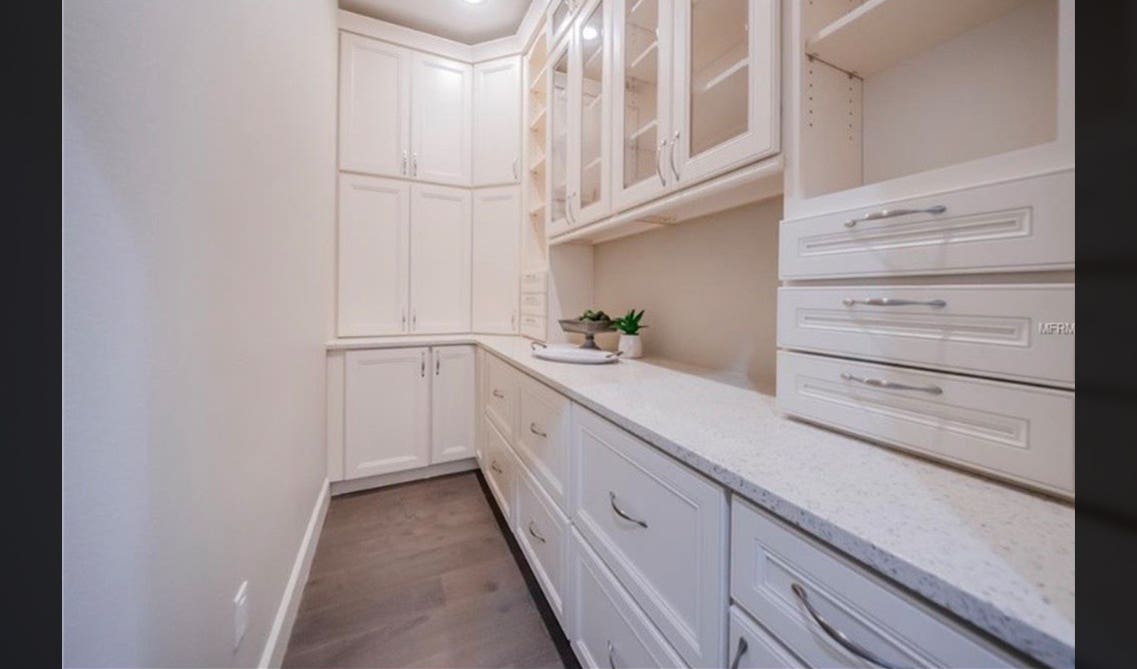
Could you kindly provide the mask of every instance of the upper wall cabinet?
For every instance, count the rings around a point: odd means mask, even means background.
[[[406,176],[410,149],[411,52],[407,49],[342,31],[340,40],[339,166],[341,170],[387,176]]]
[[[340,336],[355,336],[396,334],[406,332],[408,300],[410,225],[410,184],[402,181],[354,174],[342,174],[339,179],[338,288],[337,330]]]
[[[593,0],[582,5],[569,33],[550,55],[552,66],[547,71],[547,103],[549,128],[546,154],[549,158],[546,192],[550,193],[550,204],[546,228],[550,236],[585,225],[610,212],[608,161],[609,153],[606,149],[610,142],[610,29],[609,0]]]
[[[470,65],[426,54],[416,53],[414,61],[411,126],[411,176],[420,180],[453,185],[471,185],[471,139],[472,69]]]
[[[481,333],[516,334],[518,329],[519,269],[520,195],[517,185],[474,190],[473,198],[472,278],[471,282],[472,302],[472,330]]]
[[[616,209],[624,209],[780,151],[780,21],[778,0],[610,0],[614,6],[614,101],[612,158]]]
[[[513,56],[477,64],[473,67],[474,85],[473,180],[475,186],[513,184],[519,181],[521,165],[521,82],[519,57]]]
[[[339,166],[341,170],[382,176],[405,177],[436,183],[467,186],[471,185],[471,149],[472,69],[470,65],[414,51],[350,33],[341,32],[340,81]]]

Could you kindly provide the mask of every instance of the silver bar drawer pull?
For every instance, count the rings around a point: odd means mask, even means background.
[[[884,660],[872,652],[848,638],[844,633],[834,627],[814,610],[808,599],[805,589],[799,584],[795,582],[791,586],[793,593],[804,606],[809,615],[826,634],[841,646],[858,657],[880,667],[887,669],[900,669],[899,666]]]
[[[547,541],[542,535],[535,531],[533,521],[531,520],[528,525],[528,530],[529,534],[542,543],[546,543]]]
[[[880,379],[859,377],[848,373],[842,373],[840,377],[844,380],[851,381],[874,387],[896,390],[908,390],[924,392],[935,395],[939,395],[943,393],[943,389],[936,385],[916,386],[898,383]]]
[[[940,214],[946,212],[946,206],[940,205],[937,205],[923,209],[911,209],[907,208],[897,209],[884,209],[866,214],[858,218],[851,219],[845,222],[845,227],[851,228],[855,226],[860,222],[884,219],[919,213],[936,214]]]
[[[536,424],[531,422],[529,428],[532,433],[543,438],[547,438],[548,437],[547,433],[539,429],[539,428]]]
[[[614,492],[610,491],[610,503],[612,508],[618,516],[643,528],[648,528],[648,524],[642,520],[632,517],[622,510],[617,504]]]
[[[862,304],[870,306],[928,306],[938,308],[946,307],[947,303],[943,299],[923,300],[913,300],[882,297],[884,298],[868,298],[864,299],[844,298],[841,302],[846,306],[852,306],[858,304]]]
[[[730,665],[730,669],[739,669],[742,658],[748,650],[748,643],[744,637],[740,636],[736,653],[734,659]]]

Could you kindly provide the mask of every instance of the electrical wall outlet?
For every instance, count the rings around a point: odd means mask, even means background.
[[[246,580],[241,583],[233,600],[234,608],[234,651],[238,648],[245,634],[248,622],[248,599],[247,595],[248,581]]]

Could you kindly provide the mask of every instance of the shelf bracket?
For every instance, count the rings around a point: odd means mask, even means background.
[[[818,62],[838,71],[843,73],[852,79],[856,79],[863,82],[865,80],[860,75],[852,71],[846,70],[815,55],[806,52],[806,56],[810,62]]]

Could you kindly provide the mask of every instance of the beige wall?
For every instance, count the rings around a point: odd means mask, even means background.
[[[774,390],[776,332],[777,232],[783,202],[779,199],[753,204],[659,230],[595,246],[595,305],[616,317],[631,308],[645,309],[643,339],[645,354],[714,370],[725,378],[772,394]],[[597,341],[605,348],[615,348],[616,335],[604,335]]]
[[[155,2],[151,0],[68,0],[64,8],[64,657],[68,666],[251,666],[257,664],[324,475],[324,351],[333,273],[336,65],[335,0]],[[249,580],[250,621],[241,648],[233,651],[233,595],[244,578]]]

